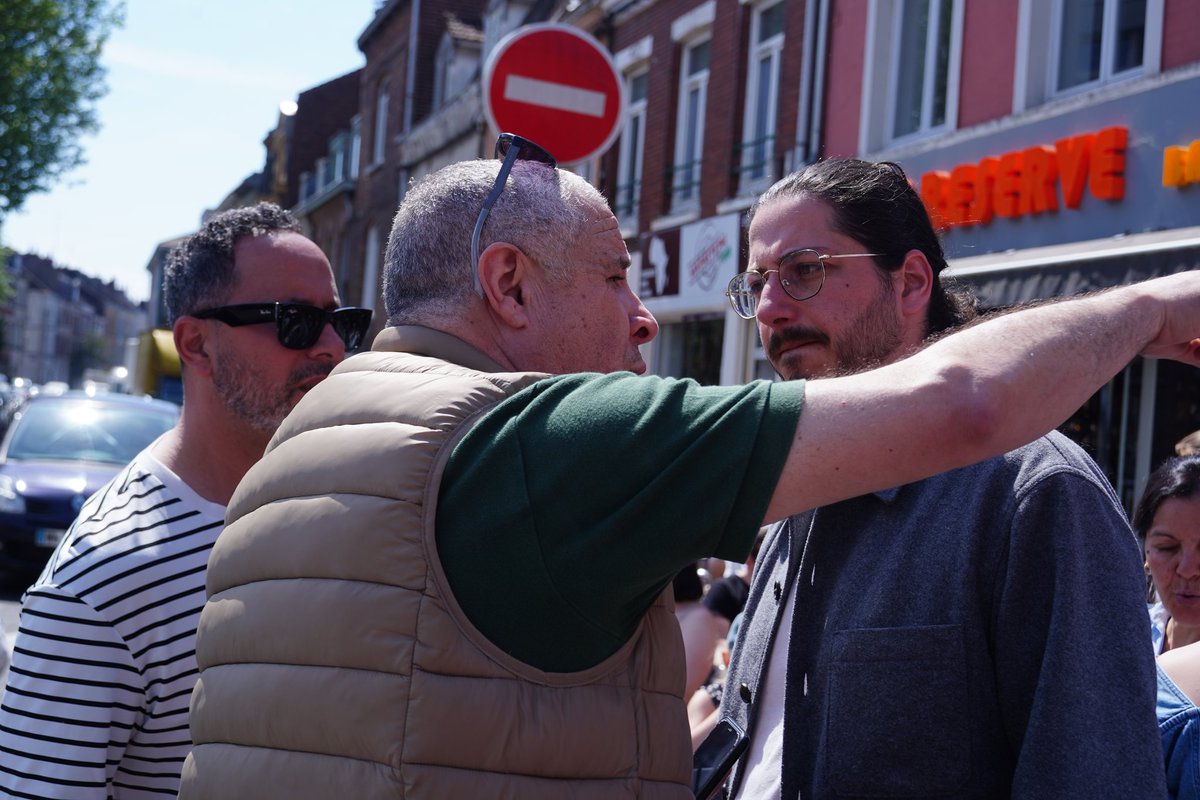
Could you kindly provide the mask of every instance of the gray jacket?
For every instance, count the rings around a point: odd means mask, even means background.
[[[795,516],[776,526],[761,550],[721,709],[755,734],[756,704],[763,668],[780,624],[789,625],[782,786],[784,798],[877,797],[1162,798],[1165,794],[1162,754],[1155,721],[1155,670],[1145,609],[1141,555],[1116,497],[1101,470],[1067,438],[1054,434],[979,465]],[[793,620],[779,620],[787,586],[798,592]]]

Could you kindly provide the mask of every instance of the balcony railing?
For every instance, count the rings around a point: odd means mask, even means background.
[[[667,170],[671,189],[673,207],[695,205],[698,201],[698,188],[700,184],[701,168],[701,160],[697,159],[692,161],[670,166]]]
[[[739,191],[743,193],[759,188],[773,180],[778,173],[779,164],[774,152],[775,135],[771,134],[759,138],[739,143],[734,145],[732,173],[738,184]]]
[[[617,185],[612,202],[614,214],[619,220],[635,219],[638,213],[641,181],[633,181],[628,183]]]

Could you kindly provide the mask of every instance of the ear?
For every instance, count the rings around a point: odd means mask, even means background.
[[[899,299],[902,313],[907,315],[926,314],[932,291],[934,277],[932,268],[925,256],[920,250],[913,249],[908,252],[898,273],[901,282]]]
[[[495,242],[481,253],[478,266],[480,279],[484,294],[483,300],[492,314],[508,327],[520,330],[530,324],[530,311],[528,307],[534,264],[517,246],[503,242]]]
[[[176,320],[173,330],[174,343],[182,365],[198,374],[212,375],[211,357],[209,352],[211,344],[208,338],[208,327],[205,321],[184,314]]]

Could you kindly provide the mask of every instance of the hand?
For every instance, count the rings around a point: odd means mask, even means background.
[[[1161,320],[1157,334],[1140,353],[1148,358],[1165,358],[1200,366],[1200,271],[1192,270],[1143,282],[1131,288],[1144,292],[1157,301],[1161,312]]]

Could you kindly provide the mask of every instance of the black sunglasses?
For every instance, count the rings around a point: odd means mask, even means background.
[[[482,207],[472,234],[471,249],[474,290],[478,296],[484,296],[478,272],[479,250],[479,240],[482,229],[490,211],[503,189],[507,178],[516,160],[526,160],[545,164],[552,168],[557,166],[556,159],[545,149],[532,141],[511,133],[501,133],[497,139],[495,150],[495,158],[504,159],[495,182]]]
[[[318,340],[326,324],[330,324],[344,343],[346,352],[358,351],[367,333],[374,313],[371,309],[356,307],[344,307],[328,310],[306,304],[273,302],[269,303],[245,304],[218,307],[197,312],[190,315],[200,319],[214,319],[233,327],[264,323],[275,322],[278,341],[285,348],[300,350],[311,348]]]

